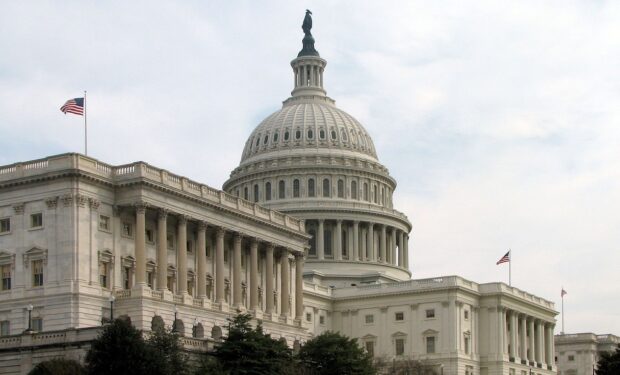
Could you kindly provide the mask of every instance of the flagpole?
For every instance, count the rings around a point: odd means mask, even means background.
[[[509,249],[509,281],[509,286],[511,286],[511,271],[512,257],[512,253],[510,247]]]
[[[85,142],[84,146],[85,150],[85,154],[86,156],[88,155],[87,148],[87,111],[86,96],[87,92],[88,91],[84,90],[84,125],[85,129],[84,136],[84,142]]]
[[[564,328],[564,293],[560,293],[563,295],[561,297],[562,301],[562,333],[563,335],[565,331]],[[562,286],[562,291],[564,291],[563,287]]]

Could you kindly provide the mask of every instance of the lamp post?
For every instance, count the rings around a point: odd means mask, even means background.
[[[178,310],[176,304],[174,306],[174,319],[172,327],[172,332],[176,333],[176,328],[177,316]]]
[[[110,307],[110,322],[112,323],[114,320],[114,305],[115,297],[111,292],[109,297]]]
[[[29,334],[33,333],[32,325],[32,321],[31,317],[33,308],[33,305],[32,304],[28,304],[26,308],[28,312],[28,327],[26,331],[24,332]]]

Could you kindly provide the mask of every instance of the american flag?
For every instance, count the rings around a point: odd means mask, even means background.
[[[561,291],[561,297],[562,297],[568,293],[562,288]]]
[[[510,262],[510,249],[504,256],[497,261],[496,265],[498,265],[502,263],[509,262]]]
[[[60,109],[63,113],[70,113],[83,116],[84,114],[84,98],[75,98],[67,101]]]

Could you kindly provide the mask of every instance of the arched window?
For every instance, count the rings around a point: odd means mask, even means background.
[[[376,186],[377,185],[373,185],[372,187],[373,195],[373,202],[376,203],[378,202],[377,197],[377,190],[378,190]]]
[[[341,138],[342,136],[343,141],[347,141],[347,133],[345,129],[342,129],[341,134]]]
[[[244,187],[244,198],[245,200],[249,200],[249,196],[248,187],[246,187],[248,186]]]
[[[335,130],[331,130],[331,138],[332,140],[336,140],[337,135]]]
[[[308,196],[311,197],[315,197],[315,182],[312,178],[308,180]]]
[[[279,137],[279,133],[280,132],[276,131],[273,136],[273,141],[274,143],[278,141]]]
[[[327,179],[323,179],[322,188],[323,186],[323,197],[330,197],[330,183],[329,179],[325,178]]]
[[[278,191],[278,195],[279,199],[284,199],[285,197],[285,182],[284,180],[280,180],[279,182]]]
[[[264,137],[263,143],[265,146],[268,142],[268,135],[267,133]]]
[[[324,129],[320,129],[319,134],[319,138],[323,140],[324,138],[325,140],[325,131]]]
[[[308,129],[307,134],[307,138],[311,140],[313,139],[313,133],[312,129]]]
[[[301,130],[297,129],[299,130],[296,130],[295,135],[295,139],[298,140],[301,138]]]
[[[364,183],[363,188],[363,198],[365,201],[369,201],[369,190],[368,183]]]
[[[259,134],[256,138],[255,147],[258,147],[260,142],[260,136]]]
[[[258,202],[259,198],[259,188],[258,184],[255,184],[254,187],[254,202]]]
[[[331,230],[324,230],[324,255],[327,256],[332,256],[332,234]]]
[[[310,242],[309,256],[316,256],[316,233],[314,229],[310,229],[309,232],[308,232],[311,237]]]
[[[358,199],[357,195],[358,195],[357,187],[357,183],[356,181],[352,181],[351,184],[351,198],[354,199]]]
[[[384,187],[381,187],[381,195],[380,199],[383,205],[385,205],[385,192]]]
[[[299,179],[294,179],[293,184],[293,197],[295,198],[299,198],[300,196],[300,183]]]
[[[267,201],[271,200],[271,184],[270,182],[266,182],[265,187],[265,200]]]
[[[287,130],[286,129],[284,136],[284,141],[288,141],[290,137],[290,132]]]
[[[344,182],[341,178],[340,180],[339,178],[337,186],[338,193],[338,197],[340,198],[344,198]]]

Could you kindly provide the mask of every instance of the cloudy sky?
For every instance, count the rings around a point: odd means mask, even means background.
[[[299,2],[210,1],[2,2],[0,19],[0,165],[67,152],[83,152],[83,119],[60,113],[59,106],[88,89],[89,155],[116,165],[141,160],[219,188],[237,164],[247,135],[265,116],[278,109],[293,87],[289,63],[301,47],[301,24],[306,7],[313,11],[316,47],[328,63],[324,81],[330,97],[364,124],[373,138],[381,160],[398,182],[394,204],[413,221],[411,264],[415,278],[457,274],[481,283],[508,280],[508,266],[494,264],[511,247],[513,285],[560,304],[560,288],[565,287],[566,332],[620,333],[620,18],[620,3],[616,1],[376,1],[325,1]]]

